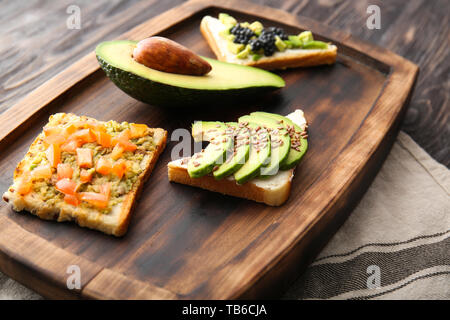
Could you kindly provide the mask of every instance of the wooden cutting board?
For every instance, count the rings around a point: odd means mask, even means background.
[[[70,224],[43,221],[25,212],[16,214],[4,201],[0,205],[0,270],[48,298],[75,298],[216,299],[276,297],[309,263],[342,223],[364,193],[383,162],[394,140],[416,80],[418,67],[401,57],[384,49],[355,39],[349,34],[334,30],[307,18],[298,19],[294,16],[275,9],[235,0],[225,1],[219,5],[212,5],[209,1],[192,0],[132,29],[120,38],[138,40],[156,34],[171,38],[203,55],[214,57],[198,30],[202,16],[228,12],[240,20],[259,20],[265,25],[282,26],[289,34],[311,29],[319,40],[330,41],[338,45],[338,61],[335,65],[278,72],[286,81],[285,88],[269,95],[257,97],[252,102],[238,103],[225,107],[212,104],[207,108],[167,109],[146,105],[131,98],[114,86],[99,68],[94,53],[88,55],[31,93],[19,103],[0,116],[0,193],[4,192],[11,183],[14,169],[51,114],[58,112],[71,112],[100,119],[146,123],[153,127],[163,127],[171,133],[175,128],[189,128],[194,119],[230,121],[256,110],[287,114],[298,108],[303,109],[310,123],[308,152],[296,172],[289,201],[281,207],[272,207],[168,182],[166,164],[170,161],[172,148],[177,142],[169,142],[144,190],[134,213],[128,233],[124,238],[116,238]],[[66,285],[68,277],[67,268],[72,265],[80,266],[81,273],[81,289],[69,290]]]

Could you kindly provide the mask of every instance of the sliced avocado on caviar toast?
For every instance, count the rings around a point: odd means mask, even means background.
[[[217,122],[216,127],[217,130],[215,135],[210,138],[210,142],[208,146],[201,152],[194,154],[189,161],[187,170],[191,178],[196,178],[201,177],[212,172],[215,166],[224,162],[225,156],[228,150],[231,150],[233,147],[233,141],[232,137],[226,135],[226,130],[227,128],[224,123]],[[193,129],[196,125],[194,124]]]
[[[271,149],[270,160],[269,164],[261,169],[261,176],[271,176],[277,174],[281,163],[284,162],[288,155],[290,147],[290,138],[286,127],[278,122],[278,121],[269,117],[262,116],[258,115],[247,115],[239,118],[239,122],[251,122],[265,128],[269,131],[271,144]]]
[[[252,179],[260,175],[261,168],[268,165],[269,163],[271,152],[271,145],[270,136],[266,128],[260,126],[260,125],[250,122],[243,121],[239,123],[240,126],[247,127],[250,131],[250,146],[249,157],[247,161],[239,170],[234,173],[234,178],[238,184],[243,184]]]
[[[305,133],[305,128],[301,127],[295,123],[290,119],[284,116],[272,113],[264,112],[252,112],[251,115],[267,117],[277,120],[281,124],[285,125],[287,127],[289,135],[291,139],[291,143],[289,153],[285,160],[279,165],[282,170],[287,170],[293,168],[299,163],[306,152],[308,148],[308,144]]]
[[[98,61],[101,67],[116,86],[132,97],[143,102],[156,105],[183,105],[202,104],[208,102],[220,101],[250,95],[254,95],[284,87],[285,83],[283,79],[277,75],[261,69],[223,62],[203,57],[213,68],[207,75],[199,76],[183,75],[158,71],[147,67],[135,61],[132,57],[133,51],[136,46],[137,41],[118,40],[99,43],[95,50]]]

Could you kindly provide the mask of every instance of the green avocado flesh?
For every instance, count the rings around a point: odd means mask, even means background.
[[[308,147],[308,143],[306,138],[301,137],[300,133],[304,130],[288,118],[281,115],[265,112],[254,112],[250,114],[253,116],[259,116],[268,117],[280,121],[285,125],[292,126],[294,127],[294,131],[290,130],[289,134],[291,139],[291,147],[289,151],[288,155],[285,159],[280,165],[280,169],[285,170],[290,169],[294,167],[299,163],[303,156],[306,152]]]
[[[193,137],[195,142],[207,141],[211,141],[219,133],[224,134],[226,128],[223,122],[213,121],[196,121],[192,127],[191,133]]]
[[[249,145],[250,138],[250,134],[248,129],[244,127],[240,128],[237,123],[227,123],[228,128],[233,129],[233,135],[235,142],[234,147],[229,154],[228,154],[224,163],[218,167],[218,169],[213,172],[213,176],[218,180],[230,175],[237,171],[247,162],[249,154],[250,144]]]
[[[244,165],[248,158],[249,152],[249,138],[250,134],[248,129],[244,127],[239,127],[237,123],[230,122],[225,124],[226,127],[225,134],[234,139],[233,147],[227,150],[224,163],[216,166],[216,170],[213,170],[213,176],[218,180],[230,175],[241,168]],[[194,137],[194,141],[215,141],[215,135],[218,131],[218,127],[221,123],[220,122],[202,121],[197,121],[192,127],[192,136]]]
[[[212,172],[214,167],[218,164],[222,164],[226,155],[227,151],[233,148],[233,141],[232,137],[227,136],[225,133],[227,127],[222,123],[218,123],[216,126],[216,135],[211,138],[210,143],[205,149],[198,153],[192,156],[188,163],[188,174],[193,178],[201,177],[207,174]]]
[[[234,173],[234,178],[238,184],[243,184],[256,177],[260,175],[261,168],[265,166],[269,163],[271,149],[270,144],[271,146],[270,136],[267,130],[259,125],[254,123],[249,122],[247,126],[250,130],[251,135],[249,156],[248,160],[238,171]]]
[[[257,115],[248,115],[239,118],[239,122],[252,122],[258,125],[263,126],[270,130],[271,150],[270,160],[269,164],[265,167],[261,169],[261,176],[271,176],[277,174],[281,163],[285,160],[288,155],[290,147],[290,138],[288,134],[287,128],[276,120],[271,118]]]
[[[134,98],[149,104],[162,105],[182,105],[197,104],[207,102],[221,101],[224,99],[240,97],[244,95],[251,95],[284,87],[284,80],[279,76],[264,70],[256,68],[223,62],[203,57],[212,67],[211,72],[203,76],[192,76],[162,72],[147,67],[137,62],[131,57],[137,42],[124,40],[101,42],[95,50],[97,58],[101,67],[109,78],[122,90]]]

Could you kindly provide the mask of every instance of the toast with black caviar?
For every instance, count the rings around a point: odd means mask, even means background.
[[[145,125],[124,122],[120,123],[113,121],[103,122],[83,116],[77,116],[73,114],[58,113],[50,116],[49,121],[34,141],[23,159],[15,169],[13,185],[4,193],[3,199],[12,204],[12,208],[17,211],[26,210],[42,219],[62,221],[74,221],[80,226],[94,229],[120,237],[126,233],[133,207],[145,181],[149,176],[159,156],[165,147],[167,136],[165,129],[150,128]]]
[[[188,158],[184,158],[173,161],[168,164],[168,176],[171,181],[225,194],[264,203],[273,206],[280,206],[288,199],[295,168],[303,157],[308,148],[307,137],[307,123],[302,110],[297,110],[285,117],[280,115],[264,112],[255,112],[239,118],[238,122],[196,122],[192,127],[192,134],[195,141],[209,141],[208,147]]]
[[[200,29],[204,37],[215,54],[218,60],[244,65],[257,67],[269,70],[290,68],[297,67],[307,67],[328,64],[332,64],[336,62],[337,48],[335,45],[315,40],[310,31],[304,31],[297,35],[289,35],[282,28],[276,27],[266,27],[257,21],[251,23],[247,22],[238,23],[233,17],[225,13],[220,13],[218,19],[207,15],[201,21]]]

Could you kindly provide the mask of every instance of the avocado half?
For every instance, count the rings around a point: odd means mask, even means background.
[[[191,76],[162,72],[147,67],[135,61],[132,57],[133,50],[136,46],[136,41],[119,40],[103,42],[97,46],[95,52],[100,65],[114,84],[126,93],[136,99],[149,104],[158,105],[184,105],[203,104],[207,102],[220,102],[230,99],[250,95],[254,95],[284,87],[285,83],[283,79],[277,75],[261,69],[218,61],[213,59],[202,57],[211,64],[212,68],[211,72],[204,76]]]

